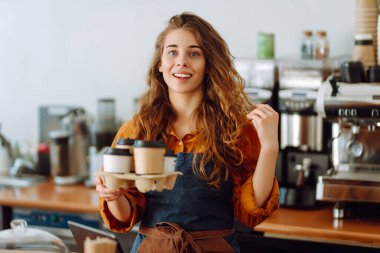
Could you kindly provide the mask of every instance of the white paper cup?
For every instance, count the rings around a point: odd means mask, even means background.
[[[132,159],[131,163],[130,172],[133,173],[135,172],[134,163],[133,149],[133,145],[135,140],[134,139],[126,138],[119,138],[116,143],[116,148],[121,149],[125,149],[129,150],[132,155]]]
[[[105,172],[118,173],[129,173],[131,168],[132,160],[132,155],[129,150],[112,148],[108,147],[103,154],[103,167]]]

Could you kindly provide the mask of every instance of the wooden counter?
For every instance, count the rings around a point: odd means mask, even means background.
[[[255,228],[256,231],[264,232],[264,236],[306,240],[366,246],[371,247],[380,247],[380,215],[378,219],[348,219],[340,221],[334,221],[332,217],[332,207],[325,207],[317,210],[300,210],[281,208],[264,222]],[[8,210],[14,207],[19,207],[50,210],[61,211],[85,213],[98,213],[98,195],[94,188],[88,188],[83,185],[65,186],[56,186],[51,179],[48,182],[25,188],[10,189],[0,190],[0,206]]]
[[[1,216],[0,225],[0,229],[8,229],[13,216],[13,208],[26,208],[47,210],[77,213],[99,213],[98,201],[98,195],[94,189],[85,186],[81,184],[77,185],[59,186],[55,185],[52,179],[51,179],[46,182],[34,185],[30,187],[20,188],[6,188],[0,190],[0,210]]]
[[[79,185],[57,186],[51,179],[46,182],[29,187],[21,188],[13,188],[15,189],[8,188],[0,191],[0,206],[4,206],[19,207],[41,209],[61,211],[87,213],[99,213],[98,200],[98,193],[93,189],[80,184]]]
[[[333,219],[332,206],[328,206],[315,210],[301,210],[281,208],[265,221],[256,227],[255,231],[263,232],[268,236],[313,241],[341,244],[364,246],[380,248],[380,214],[378,218],[364,218],[336,220]]]

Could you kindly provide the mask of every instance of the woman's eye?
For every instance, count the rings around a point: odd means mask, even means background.
[[[197,52],[191,52],[190,55],[193,57],[201,55]]]
[[[178,52],[173,50],[171,51],[169,51],[169,55],[175,56],[178,55]]]

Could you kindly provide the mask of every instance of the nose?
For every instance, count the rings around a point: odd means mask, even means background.
[[[179,56],[178,54],[177,61],[177,66],[187,66],[187,62],[186,55],[182,54],[180,54]]]

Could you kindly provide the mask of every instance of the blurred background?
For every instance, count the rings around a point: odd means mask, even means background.
[[[253,0],[214,0],[206,1],[198,0],[186,1],[164,0],[160,1],[132,0],[126,1],[74,0],[0,0],[0,117],[1,131],[13,142],[26,142],[36,144],[39,138],[39,106],[44,105],[71,105],[84,107],[90,115],[97,115],[97,99],[105,97],[115,98],[115,116],[121,120],[130,119],[135,109],[134,101],[146,88],[145,75],[151,58],[156,37],[171,16],[186,11],[194,12],[209,21],[220,33],[229,45],[232,55],[238,58],[256,57],[257,32],[269,32],[275,34],[275,58],[299,54],[302,32],[306,29],[327,31],[330,42],[330,56],[350,54],[353,46],[355,29],[354,0],[269,0],[265,1]]]

